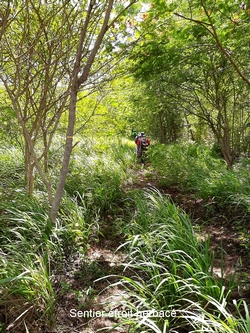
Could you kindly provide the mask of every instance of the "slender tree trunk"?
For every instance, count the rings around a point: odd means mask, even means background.
[[[94,1],[90,1],[87,15],[84,24],[82,28],[77,51],[76,56],[72,77],[70,99],[69,109],[68,124],[66,137],[66,141],[62,165],[53,202],[52,203],[50,213],[50,221],[54,224],[56,220],[63,195],[66,179],[68,172],[71,154],[73,146],[73,140],[75,121],[75,115],[77,100],[78,90],[81,83],[79,82],[78,77],[79,73],[80,73],[83,44],[86,37],[87,32],[87,28],[90,21],[91,15],[93,9]],[[87,60],[88,68],[86,79],[87,78],[92,64]],[[83,72],[86,72],[86,64]]]
[[[30,149],[29,145],[26,141],[25,148],[25,176],[27,189],[27,193],[30,195],[32,195],[34,190],[34,163]]]
[[[44,169],[45,173],[47,174],[49,170],[48,163],[48,159],[49,161],[48,156],[49,148],[47,140],[47,131],[45,130],[43,130],[43,141],[44,151],[42,157],[43,155],[43,159]]]
[[[68,127],[66,137],[66,143],[65,147],[63,160],[58,183],[55,196],[51,207],[50,216],[51,222],[54,223],[56,219],[59,209],[64,190],[65,183],[66,181],[66,177],[68,173],[70,158],[73,146],[73,139],[75,120],[75,113],[77,100],[78,86],[76,81],[72,89],[71,94],[69,110]]]
[[[187,125],[188,135],[188,137],[190,133],[191,140],[194,141],[195,141],[195,137],[192,129],[188,118],[186,114],[184,114]]]
[[[78,79],[78,75],[80,72],[81,66],[82,48],[87,32],[87,28],[90,20],[91,14],[93,9],[94,1],[90,1],[87,15],[81,34],[78,47],[72,78],[72,84],[69,110],[68,129],[67,128],[66,143],[62,166],[57,187],[55,196],[52,205],[50,213],[50,218],[52,223],[55,223],[56,218],[58,213],[63,193],[69,166],[70,158],[73,146],[73,140],[75,120],[75,115],[77,100],[77,96],[79,87],[87,80],[91,68],[101,44],[104,36],[108,28],[108,24],[110,15],[113,5],[113,0],[109,0],[108,5],[102,27],[87,61],[80,77]]]

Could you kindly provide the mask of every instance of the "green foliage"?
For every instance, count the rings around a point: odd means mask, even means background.
[[[0,159],[1,170],[0,174],[1,184],[0,223],[1,234],[0,239],[0,310],[5,309],[6,323],[24,330],[26,326],[31,333],[33,322],[43,322],[47,329],[54,325],[56,294],[54,287],[54,275],[63,274],[66,268],[65,264],[72,259],[76,252],[83,257],[89,248],[89,241],[97,236],[99,231],[102,217],[109,212],[116,209],[116,205],[122,204],[123,194],[121,185],[125,180],[134,156],[134,144],[127,140],[117,138],[117,142],[109,141],[105,138],[99,139],[97,138],[91,142],[87,140],[75,147],[65,194],[56,224],[52,226],[48,217],[48,207],[43,187],[36,191],[33,197],[28,197],[24,190],[23,171],[22,166],[23,158],[21,152],[14,148],[1,150]]]
[[[134,313],[138,311],[175,311],[177,316],[168,318],[136,317],[123,319],[121,324],[130,325],[130,331],[167,332],[189,324],[195,330],[230,333],[239,328],[245,333],[247,322],[239,315],[239,320],[231,315],[226,305],[234,285],[232,280],[225,290],[223,279],[216,279],[213,275],[213,253],[209,251],[209,241],[200,242],[191,225],[189,218],[166,197],[154,190],[144,192],[137,190],[124,194],[122,184],[129,181],[129,177],[133,177],[131,167],[134,161],[134,142],[116,137],[116,140],[95,137],[92,141],[82,138],[79,144],[75,146],[64,198],[55,227],[51,225],[47,216],[48,209],[43,191],[36,191],[33,198],[27,197],[23,191],[22,175],[19,168],[22,161],[21,153],[15,149],[2,150],[0,155],[1,171],[0,176],[11,196],[3,192],[0,207],[1,248],[0,259],[0,309],[5,308],[8,324],[20,325],[30,330],[33,322],[44,322],[49,330],[54,324],[56,297],[54,276],[62,274],[66,269],[65,262],[73,258],[76,251],[83,257],[89,248],[91,239],[99,232],[105,231],[126,234],[128,238],[123,248],[128,249],[130,261],[124,267],[131,273],[116,282],[129,292],[131,298],[124,301],[124,305]],[[155,145],[149,150],[150,158],[163,186],[178,185],[181,190],[191,190],[205,198],[213,197],[240,205],[240,201],[248,202],[248,182],[249,164],[246,159],[233,170],[228,170],[223,161],[208,148],[197,144],[179,144],[170,146]],[[94,263],[82,267],[76,276],[87,281],[91,290],[89,279],[99,278],[108,273],[102,266]],[[111,212],[116,216],[115,227],[103,221]],[[60,292],[65,292],[66,284],[78,298],[82,297],[82,291],[72,289],[66,281]],[[18,175],[17,181],[10,182],[14,175]],[[236,307],[240,308],[240,304],[236,303]]]
[[[47,255],[38,256],[33,253],[17,252],[14,245],[7,255],[6,253],[1,261],[0,289],[1,299],[0,303],[1,307],[5,307],[7,318],[6,318],[11,327],[19,326],[21,332],[25,325],[32,326],[34,321],[43,319],[46,327],[51,327],[54,321],[54,313],[56,296],[50,280],[50,274],[48,267]]]
[[[249,193],[248,171],[239,165],[233,170],[228,169],[224,161],[220,157],[215,157],[212,151],[209,147],[204,146],[193,143],[185,143],[181,144],[177,144],[167,146],[163,145],[155,145],[153,149],[150,150],[150,158],[153,164],[159,172],[160,177],[159,179],[162,185],[163,186],[178,185],[180,189],[194,191],[197,195],[205,199],[216,197],[216,200],[222,201],[226,201],[229,197],[233,196],[237,197],[241,193],[245,194]]]
[[[112,206],[118,203],[122,196],[122,191],[121,184],[126,178],[127,171],[133,161],[134,146],[133,148],[129,145],[129,141],[123,143],[122,140],[116,144],[112,143],[106,138],[105,142],[99,141],[94,142],[89,146],[79,145],[78,148],[79,153],[75,153],[71,165],[65,189],[70,196],[81,194],[80,195],[90,215],[90,219],[97,214],[104,213]]]
[[[211,170],[220,170],[225,169],[225,166],[221,160],[213,158],[211,155],[209,148],[194,143],[190,144],[176,144],[167,146],[165,145],[155,145],[154,148],[150,152],[150,158],[153,164],[160,173],[160,181],[163,186],[168,185],[174,185],[178,184],[179,188],[184,188],[188,190],[199,190],[200,183],[200,179],[208,176]]]
[[[1,122],[0,141],[4,143],[6,146],[6,142],[9,146],[11,144],[15,144],[16,142],[20,142],[19,134],[19,130],[16,117],[10,101],[7,97],[6,90],[2,89],[0,84],[0,104]]]
[[[249,178],[249,163],[244,159],[238,162],[233,169],[228,169],[223,160],[219,157],[214,155],[214,151],[208,147],[195,144],[195,143],[178,144],[166,146],[164,145],[155,145],[149,152],[151,161],[158,173],[159,183],[163,188],[168,187],[173,187],[179,191],[186,192],[195,200],[203,201],[203,216],[204,220],[210,221],[214,214],[220,214],[221,217],[234,223],[240,235],[240,242],[245,248],[249,248],[249,239],[247,229],[247,225],[250,215],[250,204],[249,191],[250,187]]]
[[[148,7],[139,28],[144,38],[135,47],[130,56],[129,70],[135,79],[136,87],[132,93],[137,119],[141,119],[145,111],[142,122],[148,133],[161,142],[166,143],[174,142],[181,137],[203,142],[209,137],[209,141],[219,142],[221,152],[229,167],[231,167],[237,154],[249,151],[247,124],[249,120],[249,115],[247,101],[249,97],[249,85],[247,63],[243,49],[247,48],[247,42],[245,30],[249,19],[249,4],[242,5],[234,1],[212,1],[202,2],[194,0],[187,2],[181,0],[173,2],[156,1]],[[138,95],[140,89],[144,92]]]
[[[0,240],[1,248],[0,259],[0,294],[4,297],[0,297],[0,308],[4,307],[7,315],[6,322],[14,327],[18,325],[23,328],[26,325],[31,328],[33,322],[42,320],[48,328],[54,324],[55,316],[55,311],[56,293],[53,286],[53,276],[64,271],[65,260],[70,260],[71,257],[77,250],[85,253],[88,248],[88,243],[91,226],[85,222],[85,212],[83,208],[78,205],[74,199],[65,199],[59,219],[55,228],[50,224],[46,207],[42,207],[40,200],[29,198],[20,192],[14,199],[1,203],[0,208],[1,213],[0,220],[1,235]],[[15,319],[20,315],[19,321]]]
[[[208,251],[209,243],[198,241],[187,216],[173,205],[168,199],[153,191],[143,194],[135,190],[135,201],[126,205],[122,185],[131,175],[130,167],[133,162],[134,144],[120,139],[120,135],[126,135],[131,124],[161,142],[171,143],[182,137],[212,143],[214,135],[221,151],[224,143],[233,159],[239,153],[249,151],[249,91],[246,87],[248,70],[247,52],[249,47],[248,28],[250,19],[248,8],[242,10],[236,1],[173,1],[157,0],[153,2],[146,1],[145,13],[136,14],[140,5],[123,12],[127,1],[116,1],[113,16],[122,10],[122,14],[111,26],[100,49],[98,61],[93,65],[92,79],[87,83],[90,91],[79,94],[77,107],[76,138],[81,142],[75,146],[65,189],[65,197],[55,226],[50,226],[44,188],[39,181],[33,198],[24,195],[24,161],[20,151],[13,148],[0,150],[0,310],[6,308],[7,321],[28,331],[34,322],[45,321],[47,330],[53,323],[56,295],[53,285],[53,275],[64,271],[64,261],[70,259],[77,250],[82,256],[89,247],[89,240],[110,212],[114,213],[121,204],[129,210],[123,216],[134,216],[129,224],[117,219],[115,228],[129,235],[127,244],[131,261],[127,266],[134,273],[120,282],[133,296],[125,305],[133,310],[178,310],[177,318],[144,318],[128,319],[131,331],[166,332],[186,326],[196,332],[249,332],[249,312],[244,302],[245,317],[241,316],[242,304],[235,304],[239,319],[235,319],[227,309],[226,302],[231,289],[224,291],[223,282],[212,277],[213,254]],[[75,6],[67,2],[52,1],[48,4],[34,3],[30,11],[18,1],[4,1],[2,39],[3,60],[0,74],[9,86],[11,94],[36,146],[38,158],[50,163],[44,169],[54,187],[61,154],[60,145],[51,136],[67,103],[67,88],[80,26],[87,1]],[[178,190],[192,192],[194,196],[235,212],[237,218],[248,219],[250,211],[249,188],[249,163],[247,159],[235,165],[234,170],[228,170],[224,162],[207,147],[196,144],[185,143],[168,146],[155,144],[148,152],[162,187],[178,186]],[[94,89],[99,82],[110,79],[106,73],[114,64],[112,57],[123,56],[126,45],[140,37],[124,67],[129,68],[135,79],[132,84],[130,80],[118,79],[105,89],[100,89],[90,98],[92,80]],[[9,102],[1,91],[0,109],[2,118],[1,139],[11,143],[19,131]],[[103,12],[104,4],[95,3],[89,28],[94,27],[84,45],[83,68],[92,46]],[[98,278],[104,272],[94,263],[80,273],[82,279]],[[248,228],[239,221],[237,225],[243,245],[249,249]],[[67,117],[67,112],[60,121],[60,132],[64,138]],[[117,142],[106,140],[106,136],[115,136]],[[46,156],[48,147],[53,140],[54,144]],[[128,97],[127,91],[131,91],[132,98]],[[107,225],[108,231],[115,227]],[[121,74],[113,70],[112,75]],[[244,85],[238,78],[243,77]]]
[[[166,332],[183,327],[192,327],[195,331],[201,330],[205,332],[231,332],[236,322],[226,308],[226,301],[230,294],[231,289],[225,290],[223,282],[214,278],[212,270],[213,262],[213,254],[209,250],[209,241],[199,242],[192,228],[189,218],[166,198],[156,191],[152,190],[145,193],[136,199],[137,205],[136,213],[127,229],[128,241],[124,244],[129,252],[129,262],[124,268],[134,271],[134,276],[121,277],[119,283],[129,292],[130,298],[124,300],[124,305],[135,315],[121,321],[123,325],[132,325],[131,332],[137,332],[138,329],[149,332]],[[160,311],[175,311],[175,316],[153,316],[154,312],[160,313]],[[140,312],[147,311],[147,315],[137,316]],[[230,288],[234,287],[233,283]]]
[[[4,147],[0,149],[0,195],[1,200],[5,200],[6,197],[11,196],[15,196],[15,192],[19,192],[23,188],[25,183],[24,176],[23,156],[21,151],[19,149],[12,147],[13,148]]]
[[[8,314],[7,322],[10,324],[14,322],[22,327],[26,322],[29,326],[32,321],[43,318],[48,326],[52,325],[54,313],[56,296],[53,290],[50,278],[51,273],[51,266],[56,259],[53,259],[56,249],[55,237],[51,236],[51,227],[48,221],[48,217],[43,209],[35,200],[29,199],[20,193],[19,196],[7,203],[1,203],[0,208],[1,213],[0,222],[2,232],[0,239],[1,249],[0,278],[1,294],[5,296],[0,298],[0,307],[4,306]]]
[[[239,315],[239,319],[237,322],[237,330],[242,333],[248,333],[250,330],[250,318],[249,309],[245,301],[243,300],[238,303],[234,302],[234,304],[237,310],[237,314]],[[244,313],[244,315],[241,314]],[[243,311],[242,309],[243,306]]]

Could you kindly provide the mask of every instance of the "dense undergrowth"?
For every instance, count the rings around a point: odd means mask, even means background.
[[[213,197],[222,204],[231,197],[233,202],[238,198],[240,193],[242,197],[249,194],[250,184],[249,182],[250,178],[249,176],[250,162],[249,158],[242,158],[239,162],[235,164],[232,170],[228,169],[225,162],[208,147],[199,145],[194,142],[189,144],[179,144],[166,146],[162,145],[155,145],[154,149],[150,150],[150,158],[153,165],[159,171],[161,185],[165,186],[169,186],[177,184],[180,190],[191,191],[195,192],[197,196],[207,199]]]
[[[119,325],[125,325],[129,332],[188,332],[249,332],[250,320],[246,306],[243,319],[241,314],[242,304],[238,302],[232,314],[226,304],[231,300],[231,291],[235,287],[233,276],[226,288],[223,280],[215,278],[213,274],[213,254],[209,249],[209,241],[201,242],[197,240],[190,222],[190,218],[172,203],[169,197],[154,189],[147,191],[129,188],[138,167],[135,161],[134,142],[117,140],[111,143],[93,142],[86,145],[79,144],[75,148],[65,189],[65,195],[56,224],[52,226],[49,221],[46,197],[42,187],[38,185],[33,197],[28,197],[25,193],[25,186],[22,154],[16,149],[5,149],[0,151],[0,281],[0,332],[51,332],[55,326],[58,291],[63,292],[57,277],[67,273],[68,264],[77,252],[83,259],[91,243],[100,237],[103,225],[107,223],[107,216],[112,215],[112,224],[118,225],[126,241],[121,247],[128,255],[130,259],[125,268],[125,275],[119,277],[116,283],[129,291],[131,298],[124,301],[124,306],[136,315],[122,319]],[[149,152],[149,157],[156,173],[161,187],[178,186],[178,190],[193,193],[211,205],[211,200],[224,209],[225,207],[235,213],[235,219],[242,233],[244,247],[249,247],[249,240],[245,231],[245,223],[249,218],[249,162],[245,160],[235,166],[235,170],[228,170],[223,162],[207,148],[192,144],[168,146],[154,145]],[[176,311],[176,317],[152,317],[150,311]],[[148,310],[147,314],[141,317],[135,314],[142,310]],[[127,268],[135,274],[126,276]]]
[[[165,146],[163,145],[156,145],[150,152],[150,159],[154,168],[158,171],[159,187],[164,188],[174,187],[175,191],[189,193],[194,200],[200,200],[204,201],[203,208],[204,211],[202,215],[203,223],[207,220],[210,224],[214,216],[224,222],[222,223],[229,224],[234,223],[242,236],[242,245],[249,249],[250,241],[249,231],[250,207],[249,195],[250,191],[250,159],[247,157],[242,157],[234,166],[231,170],[226,167],[226,163],[211,148],[193,143],[188,143]]]
[[[217,278],[213,272],[214,255],[209,249],[209,239],[202,242],[198,240],[193,230],[189,217],[172,203],[167,197],[155,190],[148,190],[137,201],[137,208],[131,221],[127,228],[128,241],[124,245],[128,250],[130,261],[125,265],[125,269],[132,270],[135,274],[121,277],[116,285],[120,285],[127,289],[132,298],[124,299],[123,305],[131,315],[129,319],[123,319],[121,325],[130,325],[130,332],[180,332],[184,333],[191,332],[249,332],[250,318],[246,311],[246,320],[241,317],[236,319],[227,305],[235,303],[234,314],[239,312],[241,305],[233,300],[231,293],[236,286],[233,274],[225,285],[225,280]]]

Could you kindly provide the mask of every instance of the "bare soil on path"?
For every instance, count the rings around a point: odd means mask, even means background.
[[[102,230],[103,234],[98,243],[93,243],[86,257],[79,256],[72,259],[67,275],[56,277],[60,286],[58,293],[57,326],[51,333],[93,333],[102,328],[105,333],[116,323],[116,319],[108,316],[98,316],[97,311],[108,313],[118,309],[122,310],[122,300],[127,297],[126,291],[118,285],[106,289],[110,284],[116,281],[114,277],[102,280],[101,277],[109,275],[123,274],[123,264],[126,260],[125,254],[121,251],[116,251],[117,247],[125,240],[110,231],[109,221],[112,225],[112,217],[108,217],[107,226],[106,230]],[[125,185],[125,191],[140,189],[149,189],[156,188],[168,196],[178,206],[190,216],[195,232],[200,239],[210,239],[210,245],[215,254],[213,271],[216,276],[224,280],[226,285],[235,273],[239,286],[233,293],[232,298],[237,299],[244,299],[250,305],[250,259],[248,250],[241,246],[240,236],[235,225],[228,220],[222,219],[220,212],[209,219],[206,205],[201,199],[197,199],[192,193],[181,193],[177,187],[165,188],[159,188],[156,174],[146,167],[138,170],[136,177],[132,183]],[[86,311],[92,316],[88,317],[75,315],[78,310],[80,314]],[[127,333],[122,327],[108,332]],[[223,271],[222,269],[221,259],[223,259]]]

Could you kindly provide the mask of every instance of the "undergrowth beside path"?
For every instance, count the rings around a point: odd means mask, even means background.
[[[248,332],[247,323],[238,319],[243,308],[233,300],[238,300],[244,295],[239,295],[235,282],[234,270],[231,275],[224,274],[224,263],[215,259],[213,251],[215,244],[204,240],[201,233],[195,232],[188,217],[183,210],[172,203],[173,196],[158,191],[151,186],[156,184],[156,175],[154,171],[149,169],[142,169],[137,172],[137,178],[129,185],[135,199],[133,213],[128,222],[124,225],[121,221],[121,217],[108,217],[109,227],[104,227],[102,240],[100,246],[92,248],[89,257],[95,268],[92,284],[99,292],[90,295],[88,307],[83,309],[95,309],[105,313],[102,318],[95,317],[84,322],[85,332],[91,332],[101,328],[114,327],[116,332],[198,332],[201,328],[205,332],[240,332],[242,323],[242,332]],[[120,315],[120,319],[109,318],[110,310]],[[78,321],[74,332],[79,332],[79,323],[84,320],[77,317]],[[126,314],[130,318],[123,318],[120,314]],[[122,242],[117,253],[116,247]],[[243,297],[245,300],[247,305],[248,297]]]
[[[73,158],[66,188],[66,194],[56,226],[52,227],[48,219],[46,203],[40,189],[32,199],[24,195],[22,174],[14,171],[21,166],[15,161],[12,173],[18,178],[15,183],[8,182],[5,172],[1,188],[0,221],[1,229],[0,304],[1,332],[16,333],[28,332],[67,333],[96,332],[101,329],[123,333],[136,332],[180,333],[195,332],[249,333],[250,320],[248,313],[249,292],[247,268],[248,262],[248,239],[244,229],[248,220],[247,201],[247,173],[239,173],[240,165],[234,173],[216,165],[220,163],[202,149],[194,146],[181,155],[183,170],[174,166],[178,159],[172,159],[173,167],[167,162],[170,152],[165,151],[166,147],[152,149],[149,153],[151,163],[144,168],[135,163],[133,143],[128,142],[120,146],[109,146],[101,157],[94,151],[90,154],[79,149]],[[220,190],[211,182],[215,175],[214,167],[216,172],[224,175]],[[245,178],[244,201],[239,201],[238,186]],[[229,189],[228,180],[236,192],[219,194],[223,187]],[[196,163],[192,170],[185,161],[190,155]],[[107,314],[115,310],[127,313],[127,317]],[[227,228],[231,211],[232,217],[232,229]],[[212,186],[203,193],[203,182]],[[10,197],[5,190],[7,182],[10,186]],[[192,174],[193,170],[198,175],[199,183]],[[237,244],[237,253],[229,250]],[[182,147],[176,148],[179,154]],[[161,160],[160,166],[155,162]],[[240,248],[246,250],[239,253]]]

